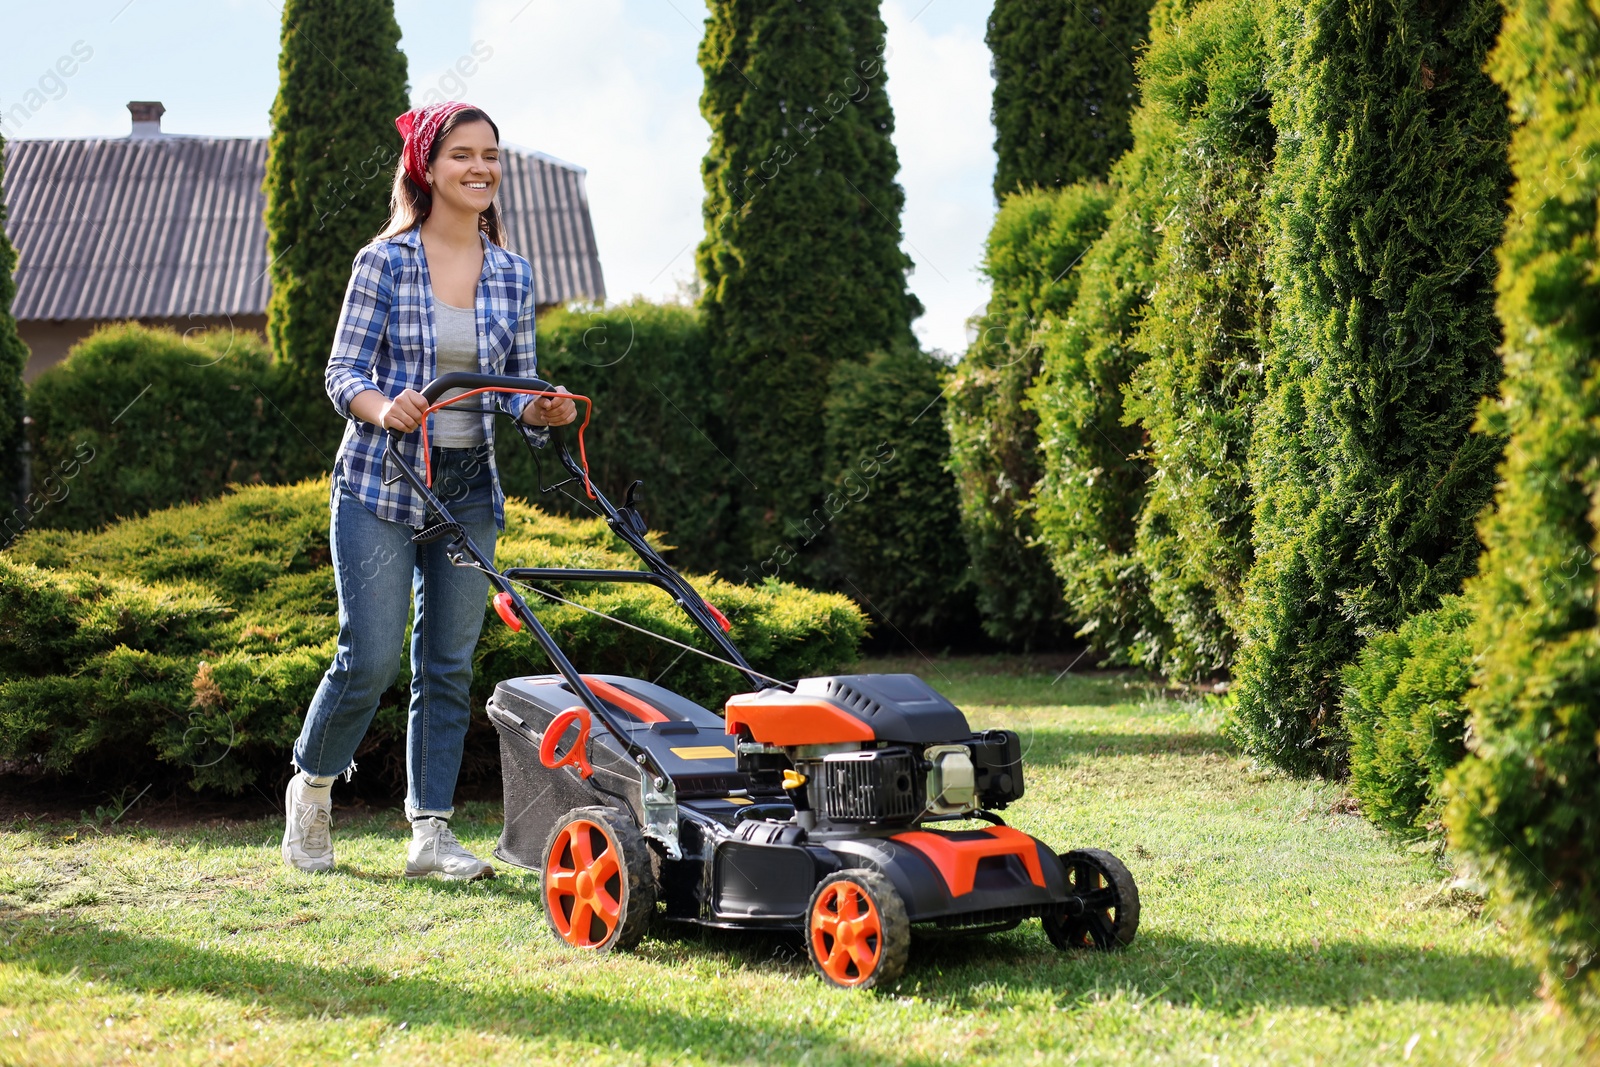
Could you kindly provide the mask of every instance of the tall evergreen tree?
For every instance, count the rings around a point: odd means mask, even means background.
[[[1130,115],[1138,100],[1134,61],[1147,34],[1150,0],[1100,0],[1088,5],[1069,0],[995,0],[985,37],[992,52],[995,83],[992,118],[996,129],[997,168],[994,186],[997,199],[1028,186],[1054,187],[1107,176],[1110,166],[1131,146]]]
[[[1498,402],[1482,409],[1490,430],[1509,435],[1496,504],[1479,525],[1485,548],[1478,577],[1469,586],[1478,684],[1469,692],[1471,752],[1454,773],[1454,797],[1446,816],[1454,841],[1493,879],[1532,938],[1555,996],[1600,998],[1600,597],[1595,501],[1600,498],[1600,95],[1600,12],[1582,0],[1512,0],[1490,70],[1508,93],[1517,128],[1511,158],[1516,177],[1509,224],[1499,252],[1498,309],[1503,328],[1505,377]]]
[[[950,444],[950,467],[960,494],[961,522],[984,631],[993,639],[1020,648],[1048,646],[1065,636],[1066,607],[1031,513],[1031,493],[1041,471],[1036,416],[1026,396],[1039,372],[1047,335],[1063,321],[1078,291],[1080,274],[1075,268],[1105,227],[1110,191],[1099,181],[1053,190],[1029,190],[1006,198],[989,236],[983,268],[994,286],[988,308],[978,322],[978,336],[958,364],[946,388],[945,418]]]
[[[1176,134],[1169,114],[1142,105],[1132,115],[1132,146],[1110,170],[1106,229],[1074,268],[1080,277],[1071,309],[1042,332],[1042,368],[1028,395],[1038,418],[1042,472],[1033,492],[1035,522],[1066,599],[1069,616],[1104,662],[1161,668],[1172,657],[1172,630],[1152,601],[1151,576],[1137,552],[1138,521],[1151,471],[1143,450],[1143,430],[1124,419],[1125,390],[1146,355],[1136,342],[1138,324],[1157,285],[1165,175],[1171,168]],[[1193,0],[1159,0],[1150,11],[1151,50],[1159,48]]]
[[[1077,265],[1077,294],[1068,313],[1042,332],[1041,370],[1028,396],[1038,414],[1042,472],[1033,492],[1037,525],[1079,635],[1088,639],[1102,662],[1160,667],[1170,652],[1171,630],[1151,601],[1150,576],[1136,553],[1137,524],[1151,470],[1142,453],[1143,432],[1123,420],[1124,388],[1146,356],[1135,344],[1136,329],[1157,280],[1155,265],[1159,252],[1158,222],[1163,208],[1160,178],[1168,164],[1172,135],[1170,120],[1141,107],[1133,118],[1134,145],[1112,169],[1106,228]]]
[[[1152,474],[1139,523],[1139,554],[1151,578],[1151,596],[1174,632],[1168,671],[1192,676],[1216,673],[1231,665],[1244,606],[1243,583],[1252,563],[1251,514],[1253,501],[1246,467],[1254,410],[1262,391],[1262,362],[1270,315],[1263,191],[1273,160],[1275,139],[1268,94],[1262,91],[1268,64],[1263,9],[1255,0],[1206,0],[1183,19],[1180,32],[1161,35],[1140,62],[1143,100],[1172,123],[1172,147],[1158,181],[1165,202],[1156,285],[1135,344],[1150,357],[1132,376],[1125,418],[1143,426]]]
[[[995,188],[1002,205],[989,239],[985,262],[993,293],[978,326],[979,336],[959,362],[946,412],[967,544],[984,628],[991,637],[1020,648],[1052,644],[1064,636],[1066,608],[1039,537],[1029,498],[1041,475],[1037,416],[1024,399],[1040,370],[1043,329],[1065,313],[1077,291],[1077,274],[1071,270],[1103,227],[1107,191],[1097,182],[1132,142],[1128,119],[1136,96],[1133,62],[1146,30],[1149,0],[1116,0],[1088,8],[1060,0],[997,0],[987,25],[996,82],[993,112],[998,160]],[[1036,188],[1057,192],[1078,186],[1065,200],[1036,195]]]
[[[16,288],[12,274],[18,257],[5,232],[6,207],[0,198],[0,507],[0,517],[23,505],[22,494],[24,427],[24,399],[23,374],[28,356],[28,349],[20,337],[11,310]],[[0,181],[3,181],[4,138],[0,135]],[[10,535],[0,531],[0,543]]]
[[[822,422],[832,368],[911,341],[910,322],[922,309],[905,285],[910,259],[900,250],[902,205],[883,61],[883,29],[875,0],[845,0],[828,4],[765,0],[713,0],[699,57],[706,78],[701,107],[713,134],[704,165],[706,234],[696,256],[704,288],[702,308],[712,347],[713,372],[728,398],[725,439],[739,472],[739,545],[748,560],[759,561],[802,532],[829,489]],[[817,573],[812,557],[803,553],[796,562],[801,573]]]
[[[407,70],[392,0],[286,0],[283,9],[278,93],[272,109],[265,193],[271,285],[266,335],[297,402],[288,413],[308,440],[306,468],[323,467],[338,439],[337,418],[324,396],[322,381],[352,260],[388,217],[389,192],[400,146],[393,119],[407,109]]]
[[[1410,614],[1434,608],[1473,571],[1479,547],[1473,521],[1491,496],[1501,439],[1469,432],[1479,401],[1499,379],[1491,248],[1500,240],[1508,182],[1506,99],[1482,69],[1501,20],[1498,0],[1324,0],[1314,4],[1284,3],[1274,14],[1272,92],[1279,147],[1269,211],[1276,221],[1269,267],[1278,290],[1266,386],[1252,441],[1256,561],[1246,585],[1248,609],[1237,674],[1237,730],[1251,754],[1295,772],[1337,773],[1343,765],[1339,672],[1359,651],[1365,633],[1394,627]]]

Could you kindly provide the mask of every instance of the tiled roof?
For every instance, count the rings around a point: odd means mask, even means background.
[[[159,136],[142,138],[9,141],[5,147],[4,195],[8,210],[7,233],[20,253],[12,312],[18,320],[154,318],[264,314],[269,293],[262,185],[268,148],[265,139]],[[528,258],[535,270],[537,299],[542,305],[605,297],[581,169],[538,154],[507,148],[502,154],[503,179],[499,197],[508,248]]]

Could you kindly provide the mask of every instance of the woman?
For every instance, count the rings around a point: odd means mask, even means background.
[[[336,775],[354,772],[353,758],[383,694],[397,677],[409,606],[414,602],[405,809],[414,829],[405,874],[463,880],[494,876],[491,866],[462,847],[448,827],[468,720],[472,657],[484,617],[488,578],[478,570],[452,566],[443,540],[414,545],[413,534],[438,520],[404,481],[386,481],[383,467],[387,429],[406,432],[396,458],[420,470],[420,421],[427,403],[418,389],[449,370],[534,377],[534,292],[530,264],[504,249],[494,197],[501,177],[497,127],[481,110],[452,101],[411,111],[395,120],[405,141],[393,188],[391,222],[356,258],[325,377],[328,395],[348,425],[335,462],[331,503],[331,544],[339,602],[337,655],[318,686],[292,754],[296,771],[287,789],[283,859],[302,871],[326,871],[333,867],[330,790]],[[505,516],[494,460],[492,413],[443,411],[432,416],[429,431],[436,492],[479,547],[491,555]],[[517,395],[497,399],[502,408],[533,428],[564,425],[576,416],[572,400]]]

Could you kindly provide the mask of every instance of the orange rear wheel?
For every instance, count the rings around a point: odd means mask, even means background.
[[[635,827],[607,808],[576,808],[554,826],[545,850],[542,889],[548,923],[557,936],[575,947],[602,951],[633,946],[641,937],[655,904],[648,853]]]
[[[833,873],[823,880],[813,893],[808,915],[808,951],[814,965],[825,980],[839,987],[868,988],[894,980],[904,969],[909,947],[909,923],[903,902],[887,877],[870,870],[850,870]]]

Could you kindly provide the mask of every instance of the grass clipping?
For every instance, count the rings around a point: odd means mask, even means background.
[[[193,785],[237,792],[284,767],[308,704],[335,651],[337,603],[328,538],[328,482],[323,478],[290,486],[244,488],[211,502],[159,511],[91,534],[35,530],[0,556],[0,758],[50,773],[179,775]],[[711,577],[693,577],[693,586],[730,617],[733,637],[758,669],[781,678],[828,673],[854,661],[866,620],[850,600],[777,582],[742,587]],[[735,671],[566,605],[529,597],[540,618],[581,670],[656,679],[712,707],[743,686]],[[630,568],[638,562],[599,521],[560,519],[513,499],[497,551],[498,565]],[[711,650],[710,644],[663,592],[641,585],[586,583],[563,587],[561,595],[671,638]],[[475,658],[474,704],[479,709],[499,679],[552,670],[530,635],[509,632],[490,612]],[[364,754],[403,743],[409,671],[403,666],[368,732]]]

